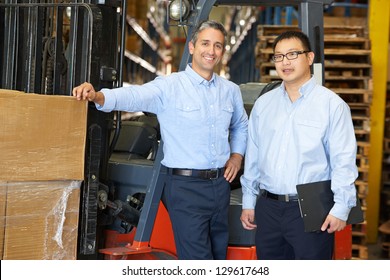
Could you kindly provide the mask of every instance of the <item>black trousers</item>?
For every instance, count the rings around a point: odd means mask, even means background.
[[[334,247],[334,233],[330,234],[326,232],[312,232],[308,233],[304,232],[303,220],[300,214],[299,205],[297,201],[289,202],[278,201],[260,196],[256,203],[255,214],[257,226],[256,235],[256,249],[258,259],[267,260],[287,260],[291,259],[308,260],[327,260],[332,259]]]
[[[188,177],[168,174],[166,184],[164,190],[164,201],[168,211],[172,224],[177,254],[179,259],[205,260],[218,259],[222,260],[226,259],[228,242],[228,212],[230,197],[230,185],[223,176],[214,180],[206,180],[192,177]]]

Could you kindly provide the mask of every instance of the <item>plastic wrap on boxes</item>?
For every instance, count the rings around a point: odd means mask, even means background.
[[[64,181],[17,182],[0,182],[0,226],[1,231],[0,236],[0,248],[2,260],[72,260],[77,258],[77,241],[79,210],[80,192],[81,181],[73,181],[68,180]]]

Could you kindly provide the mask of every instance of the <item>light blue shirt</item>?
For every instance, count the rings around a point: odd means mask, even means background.
[[[239,86],[215,74],[210,81],[205,80],[193,70],[190,63],[184,71],[165,76],[158,77],[154,80],[143,85],[134,85],[122,88],[101,90],[105,97],[104,106],[96,105],[97,109],[107,112],[114,110],[133,112],[141,111],[150,112],[156,114],[160,123],[161,135],[164,142],[163,150],[164,157],[161,163],[168,167],[173,168],[208,169],[224,167],[232,152],[244,155],[246,149],[248,117],[245,111]]]
[[[349,107],[339,96],[330,90],[316,83],[315,78],[313,77],[300,88],[300,96],[295,102],[291,102],[284,87],[284,83],[279,87],[264,94],[256,101],[251,113],[248,126],[248,142],[245,160],[244,175],[240,178],[243,194],[243,209],[254,209],[260,188],[276,194],[297,194],[295,185],[331,179],[331,187],[334,194],[335,204],[329,214],[346,221],[350,210],[356,204],[356,189],[354,183],[358,175],[356,163],[356,155],[357,147],[353,124]]]

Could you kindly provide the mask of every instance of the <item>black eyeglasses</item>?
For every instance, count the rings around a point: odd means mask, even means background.
[[[271,57],[271,59],[275,62],[279,62],[283,61],[283,60],[285,56],[288,60],[292,60],[297,59],[300,54],[302,54],[310,52],[311,51],[294,51],[284,54],[276,54]]]

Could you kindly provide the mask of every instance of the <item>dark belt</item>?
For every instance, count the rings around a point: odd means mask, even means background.
[[[223,176],[224,172],[224,168],[208,169],[201,169],[203,170],[196,169],[186,169],[172,168],[168,168],[168,171],[170,174],[183,176],[192,177],[210,180],[217,179],[222,176]]]
[[[287,202],[298,201],[298,195],[280,195],[271,193],[265,190],[261,190],[261,196],[267,198],[280,201]]]

